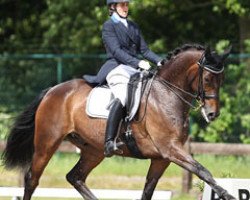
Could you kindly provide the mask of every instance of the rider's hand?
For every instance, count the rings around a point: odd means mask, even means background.
[[[139,67],[140,68],[145,70],[149,70],[151,67],[149,63],[149,62],[142,60],[141,60],[138,65]]]

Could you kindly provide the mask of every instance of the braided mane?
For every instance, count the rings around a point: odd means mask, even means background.
[[[205,47],[199,44],[185,44],[180,47],[178,47],[172,51],[167,54],[166,59],[170,60],[173,57],[180,53],[190,49],[205,50]]]

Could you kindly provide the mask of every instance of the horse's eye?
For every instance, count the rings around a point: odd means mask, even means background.
[[[205,83],[209,83],[210,81],[209,77],[205,77],[204,79]]]

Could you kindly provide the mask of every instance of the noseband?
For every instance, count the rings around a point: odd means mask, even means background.
[[[184,90],[183,89],[179,87],[160,77],[159,77],[162,83],[168,87],[173,93],[177,95],[180,99],[191,107],[197,110],[203,106],[206,99],[218,99],[218,95],[216,94],[206,94],[203,84],[203,74],[204,70],[208,71],[214,74],[219,74],[223,72],[224,70],[224,65],[221,70],[220,68],[219,70],[211,65],[209,65],[205,63],[206,61],[205,54],[203,53],[200,59],[197,63],[198,67],[199,67],[198,72],[198,87],[197,94],[193,94]],[[181,95],[177,92],[175,91],[177,90],[197,100],[198,104],[198,106],[196,107],[194,106]]]

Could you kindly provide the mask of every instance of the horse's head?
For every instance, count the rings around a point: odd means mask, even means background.
[[[197,97],[199,101],[200,101],[202,106],[201,108],[201,112],[203,116],[207,122],[213,121],[218,115],[219,117],[219,89],[222,82],[222,80],[224,72],[224,64],[225,60],[228,56],[231,50],[231,47],[225,51],[222,55],[220,55],[215,52],[211,52],[210,48],[207,48],[202,55],[198,63],[198,75],[196,83]]]
[[[169,61],[165,63],[163,67],[161,67],[158,74],[159,80],[162,84],[171,90],[184,104],[194,107],[191,103],[192,99],[195,98],[199,101],[199,104],[201,108],[201,112],[203,116],[207,122],[213,121],[219,114],[219,89],[221,85],[224,74],[224,64],[225,60],[230,53],[231,47],[227,49],[224,53],[220,55],[213,51],[200,45],[192,45],[186,44],[179,48],[177,48],[173,51],[169,53],[168,57],[167,57]]]

